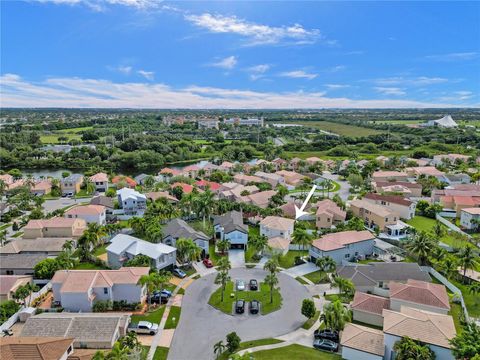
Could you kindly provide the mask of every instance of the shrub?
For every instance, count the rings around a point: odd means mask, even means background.
[[[113,305],[111,301],[109,300],[104,300],[106,301],[100,300],[98,301],[97,301],[93,304],[92,309],[93,312],[105,312],[111,310],[112,310]]]
[[[20,309],[20,305],[11,299],[0,304],[0,323],[4,323],[6,321]]]
[[[311,318],[315,316],[316,310],[315,305],[313,300],[309,299],[304,299],[302,303],[301,314],[310,319]]]

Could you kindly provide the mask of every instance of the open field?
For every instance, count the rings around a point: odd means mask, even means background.
[[[326,121],[282,121],[281,123],[286,123],[304,125],[304,126],[318,128],[325,131],[340,135],[352,137],[358,137],[379,134],[383,132],[378,130],[373,129],[365,128],[358,126]]]
[[[78,133],[84,131],[93,129],[93,126],[88,126],[90,127],[81,127],[66,129],[59,130],[56,132],[62,133],[66,133],[73,134]]]
[[[55,134],[41,135],[40,137],[40,141],[44,144],[60,144],[60,141],[57,139],[60,137],[64,137],[68,138],[67,142],[73,140],[81,140],[81,135],[79,134],[74,134],[67,133],[63,134]]]

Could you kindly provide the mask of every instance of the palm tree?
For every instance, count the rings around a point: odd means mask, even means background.
[[[145,230],[145,218],[135,217],[134,217],[129,220],[129,225],[133,230],[135,233],[140,235],[144,234]]]
[[[333,280],[332,287],[338,287],[341,295],[348,297],[352,296],[354,294],[355,290],[353,282],[351,280],[336,276]]]
[[[250,245],[251,246],[255,249],[258,254],[261,254],[268,244],[268,239],[266,236],[262,235],[263,236],[253,236],[249,239]]]
[[[220,341],[214,344],[214,355],[215,353],[217,360],[221,354],[225,351],[226,347],[223,343],[223,341]]]
[[[111,351],[107,354],[106,359],[119,360],[129,360],[129,357],[130,349],[121,346],[120,343],[116,342],[113,347]]]
[[[396,342],[393,348],[396,354],[395,358],[399,360],[408,360],[412,359],[419,360],[435,360],[435,355],[431,349],[427,345],[422,345],[416,341],[408,337],[402,337],[402,339]]]
[[[442,261],[438,264],[439,270],[448,278],[450,278],[456,275],[457,275],[458,271],[459,262],[457,258],[449,255],[449,256],[444,257]]]
[[[215,279],[215,284],[220,284],[222,289],[221,294],[221,300],[223,303],[224,299],[224,294],[226,285],[230,280],[231,279],[229,275],[228,271],[219,271]]]
[[[0,246],[3,246],[5,241],[6,241],[7,235],[7,231],[5,230],[1,231],[0,232]]]
[[[177,256],[180,260],[182,264],[186,263],[190,263],[192,261],[197,259],[201,253],[202,249],[195,244],[192,239],[179,238],[181,239],[176,240]]]
[[[195,201],[197,212],[197,216],[200,215],[203,217],[203,226],[205,229],[205,224],[207,216],[209,218],[211,214],[211,210],[213,206],[214,200],[213,201],[214,195],[209,188],[202,193],[198,195],[195,199]]]
[[[324,322],[327,328],[330,328],[334,330],[341,331],[344,327],[347,322],[351,320],[351,314],[349,310],[342,304],[340,300],[335,301],[324,305],[323,312],[321,318]]]
[[[480,294],[480,282],[475,281],[470,285],[469,284],[468,289],[469,293],[475,295]]]
[[[87,230],[92,236],[95,240],[94,241],[94,246],[97,246],[101,241],[107,234],[104,227],[96,223],[90,223],[88,226]]]
[[[105,355],[104,351],[100,351],[100,349],[98,352],[97,350],[92,358],[92,360],[105,360]]]
[[[277,276],[275,272],[274,272],[267,275],[266,276],[264,280],[265,284],[267,284],[270,288],[270,303],[273,303],[273,291],[276,285],[278,285],[279,281]]]
[[[433,234],[439,239],[444,236],[445,232],[445,230],[443,226],[440,222],[441,221],[436,220],[435,224],[432,229]]]
[[[313,239],[311,235],[307,233],[306,229],[298,228],[299,227],[295,228],[293,233],[292,236],[294,243],[301,245],[303,250],[305,250],[305,246],[310,245],[311,245]]]
[[[159,287],[165,282],[164,279],[157,273],[153,272],[147,275],[142,275],[138,281],[138,285],[145,286],[147,290],[147,303],[150,305],[151,296],[150,295],[153,291]]]
[[[272,256],[264,265],[264,270],[265,270],[271,273],[269,274],[274,274],[279,271],[278,257],[276,256]]]
[[[418,257],[419,265],[426,265],[428,257],[437,245],[434,239],[430,236],[424,231],[421,231],[415,235],[405,246],[406,249],[413,254]]]
[[[322,279],[325,273],[328,273],[333,272],[336,268],[336,262],[329,256],[325,256],[327,257],[321,257],[317,258],[316,262],[316,266],[320,267],[319,268],[320,276],[321,274],[320,279]]]
[[[458,252],[459,263],[463,271],[463,275],[465,279],[467,269],[475,269],[479,264],[478,260],[479,254],[474,251],[473,247],[469,246],[465,246],[465,247],[461,249],[459,253]]]
[[[223,257],[219,259],[217,263],[217,270],[220,271],[227,271],[231,269],[231,264],[229,259],[227,258],[229,257]]]
[[[230,247],[230,243],[228,239],[224,239],[222,240],[218,240],[216,243],[218,250],[222,253],[220,254],[225,255],[225,253]]]
[[[28,292],[28,300],[27,307],[29,307],[31,302],[32,293],[35,292],[37,292],[39,289],[38,285],[28,282],[30,283],[25,284],[24,287]]]

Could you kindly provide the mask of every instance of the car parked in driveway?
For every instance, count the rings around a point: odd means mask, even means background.
[[[204,264],[206,268],[212,268],[213,266],[213,262],[208,258],[204,258],[203,260],[203,264]]]
[[[178,268],[174,268],[176,269],[173,269],[173,275],[175,275],[175,276],[183,279],[184,278],[187,276],[185,272]]]
[[[130,332],[134,332],[138,334],[144,334],[155,335],[158,331],[158,324],[153,323],[146,321],[141,321],[137,323],[131,323],[128,327],[127,331]]]
[[[243,314],[245,310],[245,301],[243,300],[237,300],[235,304],[235,312],[238,314]]]
[[[236,289],[239,291],[244,291],[246,289],[245,282],[242,280],[237,280],[236,283]]]
[[[251,302],[250,300],[250,307],[249,309],[251,314],[258,314],[259,310],[260,303],[256,300],[252,300]]]
[[[329,351],[333,352],[337,352],[338,350],[338,344],[330,340],[324,339],[316,339],[313,344],[313,347],[316,349]]]
[[[339,338],[339,334],[338,331],[336,331],[329,329],[322,329],[324,330],[317,329],[314,333],[314,338],[317,339],[325,339],[330,340],[336,342],[338,342]]]
[[[252,291],[257,291],[258,289],[258,283],[256,279],[251,279],[249,282],[249,289]]]

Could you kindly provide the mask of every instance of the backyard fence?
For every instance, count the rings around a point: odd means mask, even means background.
[[[451,230],[461,234],[468,237],[469,238],[471,238],[471,235],[468,234],[463,231],[458,227],[438,214],[436,214],[436,219],[446,226]]]

